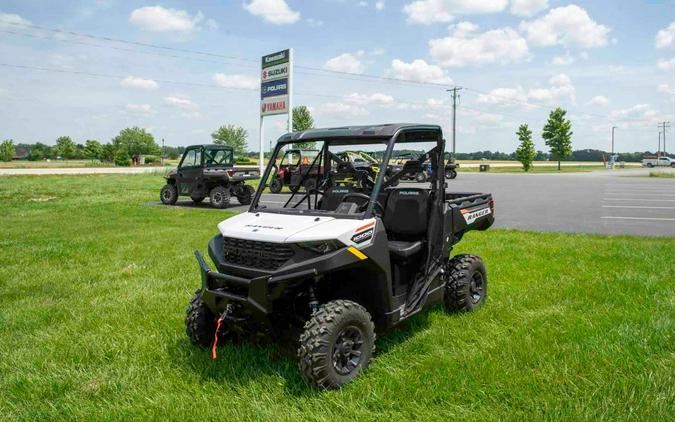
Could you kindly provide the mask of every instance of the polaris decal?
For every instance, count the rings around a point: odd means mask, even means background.
[[[476,220],[481,217],[491,214],[491,209],[488,207],[475,210],[462,209],[461,212],[467,224],[472,224]]]
[[[351,238],[350,240],[355,243],[358,244],[371,240],[374,234],[374,230],[375,222],[373,222],[368,224],[357,229],[355,234]]]

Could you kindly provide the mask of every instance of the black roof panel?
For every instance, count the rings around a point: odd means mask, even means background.
[[[277,142],[292,142],[336,138],[390,138],[394,133],[400,129],[407,129],[425,131],[441,131],[440,126],[431,124],[401,123],[392,123],[388,124],[347,126],[330,128],[319,128],[296,132],[292,132],[282,135]]]

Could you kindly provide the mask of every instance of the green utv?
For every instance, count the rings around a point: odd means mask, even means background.
[[[216,208],[223,208],[227,207],[232,197],[236,197],[240,204],[245,205],[250,204],[255,190],[252,186],[244,184],[246,180],[259,179],[259,170],[254,167],[234,167],[234,155],[231,147],[223,145],[194,145],[186,148],[177,168],[169,172],[166,177],[166,183],[160,192],[161,202],[167,205],[174,205],[180,196],[189,196],[194,203],[201,203],[206,197],[210,197],[210,204]]]
[[[218,223],[219,233],[208,242],[209,264],[199,251],[195,252],[201,277],[201,285],[190,302],[185,320],[187,335],[198,346],[211,347],[215,359],[217,346],[241,338],[295,342],[300,373],[306,382],[318,388],[337,388],[351,381],[367,368],[375,352],[376,331],[382,333],[410,318],[436,302],[442,302],[447,311],[470,311],[482,305],[486,298],[489,277],[479,256],[462,254],[451,257],[452,248],[468,231],[488,229],[494,222],[494,202],[490,193],[446,192],[443,160],[445,145],[440,126],[425,124],[387,124],[310,130],[285,134],[279,140],[261,180],[269,180],[277,158],[295,142],[315,142],[319,153],[304,167],[301,179],[311,179],[314,187],[300,193],[300,187],[309,185],[300,179],[291,193],[267,202],[261,196],[267,185],[260,183],[248,211]],[[395,147],[409,148],[423,143],[431,147],[425,154],[407,161],[400,170],[387,176],[384,171],[378,172],[373,183],[336,184],[336,179],[359,181],[371,173],[334,157],[346,150],[385,150],[379,168],[388,168]],[[397,184],[403,176],[420,171],[430,164],[432,168],[429,186]],[[330,168],[337,160],[338,170]]]

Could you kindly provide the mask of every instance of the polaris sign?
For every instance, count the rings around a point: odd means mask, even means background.
[[[279,80],[264,82],[261,85],[261,98],[265,98],[275,96],[288,95],[288,79],[281,79]]]

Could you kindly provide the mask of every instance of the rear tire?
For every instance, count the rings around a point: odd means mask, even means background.
[[[252,201],[252,197],[255,191],[254,191],[253,187],[248,185],[243,185],[245,186],[242,186],[237,197],[238,200],[240,204],[245,205],[249,205]]]
[[[309,179],[304,182],[304,186],[306,193],[307,193],[316,188],[316,180],[314,179]]]
[[[457,172],[454,170],[447,170],[446,169],[445,174],[446,179],[455,179],[457,176]]]
[[[178,196],[178,192],[176,186],[172,184],[168,183],[160,190],[160,199],[163,204],[168,205],[172,205],[176,203]]]
[[[275,177],[274,177],[270,183],[269,188],[272,193],[280,193],[283,187],[283,183],[279,178]]]
[[[202,202],[205,198],[206,197],[191,197],[191,200],[196,204],[198,204]]]
[[[212,206],[219,209],[222,209],[227,207],[230,201],[230,197],[231,197],[229,189],[222,186],[215,186],[210,192],[210,201]]]
[[[216,324],[216,317],[208,308],[202,298],[201,291],[202,290],[198,289],[190,302],[186,312],[185,324],[186,328],[186,334],[194,345],[205,348],[209,347],[214,339]]]
[[[335,300],[322,305],[305,325],[304,330],[299,340],[300,345],[297,352],[299,369],[303,378],[308,384],[321,389],[336,389],[352,380],[368,367],[375,350],[375,341],[376,337],[373,323],[369,314],[363,306],[348,300]]]
[[[487,293],[488,281],[487,273],[483,262],[481,258],[474,255],[463,254],[457,255],[447,262],[445,278],[446,277],[444,296],[444,303],[445,309],[452,312],[461,311],[471,311],[483,305],[485,301]]]

